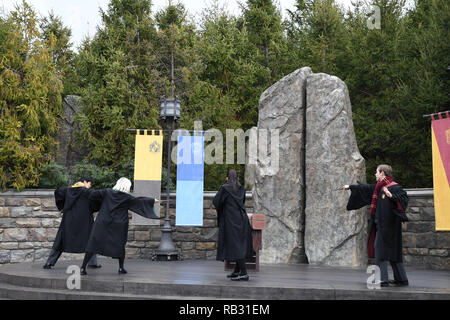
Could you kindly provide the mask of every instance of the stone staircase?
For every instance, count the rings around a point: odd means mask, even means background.
[[[213,300],[386,300],[404,299],[413,300],[450,300],[450,272],[427,270],[407,270],[412,286],[406,287],[392,287],[375,290],[367,290],[365,270],[346,268],[317,267],[305,265],[262,265],[260,272],[249,272],[250,282],[235,282],[227,279],[223,263],[215,261],[191,261],[163,262],[140,260],[127,260],[126,264],[129,274],[120,276],[117,272],[117,261],[110,259],[100,259],[102,269],[88,269],[88,276],[81,276],[81,289],[68,290],[67,283],[70,274],[66,274],[67,266],[78,265],[81,261],[59,261],[54,270],[44,270],[41,263],[24,263],[5,265],[0,265],[0,299],[25,300],[192,300],[200,301]]]

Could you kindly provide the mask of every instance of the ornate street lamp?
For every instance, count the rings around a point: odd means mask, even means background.
[[[165,221],[163,226],[161,229],[162,232],[161,241],[158,249],[153,252],[152,259],[155,260],[179,260],[179,252],[175,247],[172,238],[172,234],[173,230],[170,223],[169,206],[170,208],[170,185],[171,149],[171,136],[174,130],[174,124],[181,116],[181,105],[180,101],[177,97],[173,98],[167,98],[164,96],[160,103],[160,120],[166,122],[168,137],[167,173],[166,202],[166,206]]]

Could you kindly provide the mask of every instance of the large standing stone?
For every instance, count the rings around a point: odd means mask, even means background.
[[[367,237],[365,208],[355,211],[346,211],[349,192],[336,189],[345,184],[356,184],[358,180],[365,183],[365,164],[357,146],[353,125],[351,105],[347,87],[339,78],[325,74],[313,74],[307,77],[306,140],[306,181],[305,240],[306,255],[310,264],[318,264],[348,266],[361,266],[367,263],[366,237]]]
[[[267,129],[270,142],[270,130],[278,130],[279,140],[277,147],[279,154],[278,163],[278,169],[258,152],[253,193],[255,212],[265,214],[267,218],[267,226],[263,233],[263,247],[260,258],[260,262],[273,263],[304,262],[303,228],[302,223],[304,208],[303,156],[304,136],[303,130],[306,93],[306,77],[311,74],[311,69],[307,67],[295,71],[274,84],[263,93],[259,101],[258,140],[258,148],[262,147],[261,134]],[[271,144],[265,146],[270,152]]]
[[[255,182],[255,175],[256,165],[254,157],[250,158],[250,148],[252,143],[254,143],[252,140],[249,140],[249,143],[246,144],[246,153],[245,151],[246,157],[246,164],[245,168],[244,181],[246,190],[252,190]],[[249,135],[250,139],[252,139],[252,137],[257,137],[258,129],[257,127],[253,127],[249,129]]]

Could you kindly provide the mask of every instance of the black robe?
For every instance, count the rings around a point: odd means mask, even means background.
[[[128,209],[144,217],[151,219],[160,219],[156,215],[153,209],[154,203],[154,199],[149,197],[135,197],[126,193],[109,189],[101,189],[92,192],[89,199],[100,206],[99,212],[92,229],[87,246],[86,252],[94,253],[115,258],[125,258],[125,247],[127,240],[129,220],[128,215]]]
[[[56,206],[63,213],[61,222],[52,248],[53,250],[57,251],[73,253],[84,253],[94,221],[93,214],[96,210],[95,205],[89,201],[89,196],[92,190],[82,187],[61,187],[56,189],[54,193]]]
[[[241,210],[236,200],[243,206],[245,201],[245,189],[241,186],[235,192],[232,185],[227,183],[220,188],[213,200],[214,205],[218,214],[219,235],[217,253],[216,259],[222,261],[226,260],[231,261],[241,259],[249,258],[253,256],[253,248],[250,222],[247,215]]]
[[[368,252],[369,258],[374,258],[374,246],[375,234],[380,237],[381,236],[379,255],[377,259],[381,261],[386,260],[393,262],[402,262],[402,229],[401,222],[408,220],[405,213],[408,203],[408,198],[407,194],[400,185],[396,184],[387,188],[392,195],[390,199],[381,189],[379,192],[375,214],[370,217],[368,228]],[[371,205],[372,197],[376,184],[350,185],[351,194],[347,206],[347,210],[355,210],[367,205]]]

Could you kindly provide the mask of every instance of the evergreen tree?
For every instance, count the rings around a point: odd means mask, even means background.
[[[322,72],[335,75],[339,74],[339,68],[346,60],[344,52],[348,39],[348,34],[344,26],[344,15],[334,0],[297,0],[296,7],[296,11],[288,11],[289,19],[285,24],[290,46],[290,53],[294,57],[290,60],[295,63],[296,70],[300,66],[310,66],[314,72]]]
[[[0,175],[0,187],[4,189],[10,187],[21,189],[27,186],[35,186],[39,183],[40,170],[44,164],[50,161],[52,148],[55,144],[52,136],[57,130],[56,118],[61,112],[61,100],[62,84],[51,55],[53,44],[41,40],[41,35],[38,29],[38,20],[34,11],[27,2],[23,1],[9,16],[0,20],[0,51],[1,55],[0,64]]]
[[[76,80],[76,75],[73,66],[74,53],[71,48],[72,44],[70,40],[72,33],[71,29],[63,24],[60,17],[57,16],[51,11],[48,16],[41,19],[40,24],[40,28],[42,31],[42,36],[43,40],[47,41],[52,49],[51,54],[58,73],[63,79],[64,88],[63,95],[74,94],[76,90],[75,84]]]
[[[134,159],[134,136],[126,131],[127,128],[158,128],[157,122],[159,111],[159,105],[156,93],[156,77],[152,67],[155,63],[155,57],[152,53],[155,47],[156,32],[153,21],[150,16],[150,1],[136,0],[112,0],[106,12],[101,10],[103,25],[98,30],[94,38],[85,40],[76,61],[76,68],[80,81],[83,111],[78,118],[81,127],[78,137],[78,142],[86,145],[90,151],[88,159],[101,166],[110,166],[115,170]]]
[[[268,87],[272,84],[280,79],[283,75],[284,70],[282,64],[287,49],[286,45],[286,41],[283,34],[283,29],[281,21],[281,14],[271,0],[247,0],[246,6],[242,6],[244,23],[248,31],[250,42],[254,44],[259,50],[258,62],[270,70],[270,78],[266,79],[265,87]]]

